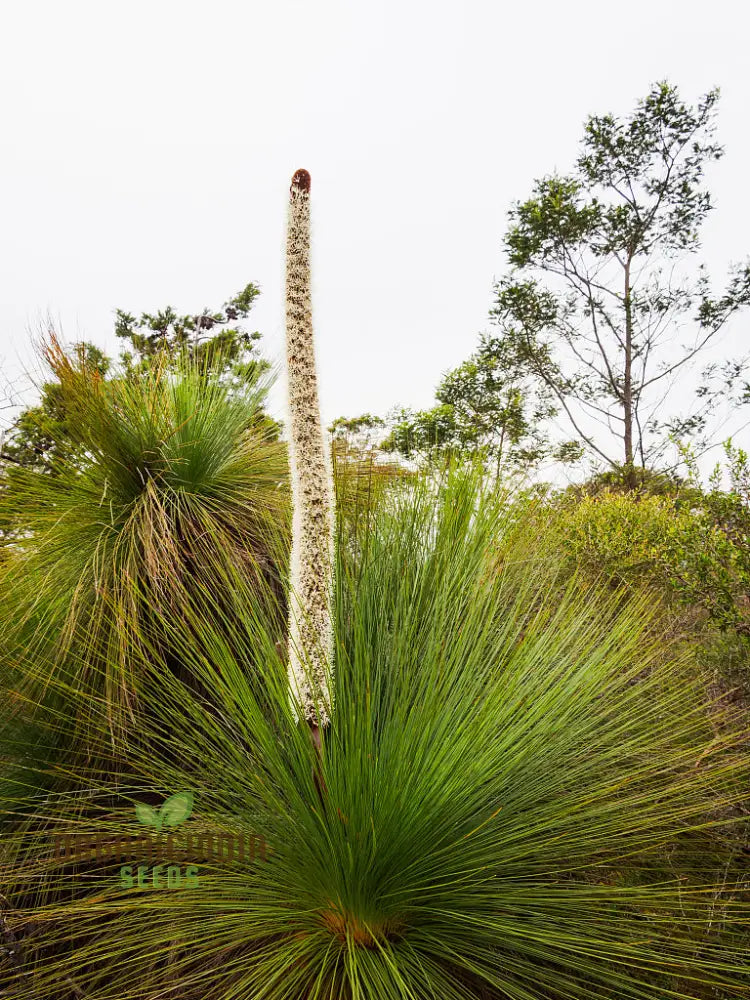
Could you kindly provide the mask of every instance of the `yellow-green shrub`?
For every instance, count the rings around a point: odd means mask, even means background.
[[[552,526],[565,556],[571,564],[609,578],[616,584],[655,587],[673,607],[693,610],[696,625],[730,634],[746,647],[750,629],[747,595],[750,591],[750,554],[742,536],[726,530],[709,505],[689,508],[670,497],[605,492],[595,496],[576,500],[566,497],[553,506]]]

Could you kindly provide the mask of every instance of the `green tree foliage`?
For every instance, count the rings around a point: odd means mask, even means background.
[[[381,443],[382,450],[396,452],[406,457],[429,457],[458,452],[485,457],[498,468],[530,467],[548,452],[548,444],[541,428],[542,422],[554,413],[547,397],[534,392],[534,387],[516,365],[506,364],[497,351],[483,343],[469,359],[445,375],[436,390],[437,406],[424,411],[396,410],[388,436]]]
[[[165,353],[172,359],[186,357],[207,372],[249,381],[268,368],[268,363],[258,357],[256,348],[261,335],[257,332],[250,332],[243,327],[242,320],[247,318],[260,291],[256,284],[250,283],[239,293],[228,301],[218,310],[204,309],[203,313],[179,315],[170,306],[153,314],[144,312],[138,317],[118,309],[116,313],[115,334],[125,343],[120,359],[127,371],[144,370],[158,357]]]
[[[328,429],[334,441],[344,443],[347,447],[364,448],[372,446],[375,442],[375,437],[386,425],[384,419],[369,413],[351,418],[340,417],[335,420]]]
[[[66,405],[64,389],[58,380],[50,380],[42,384],[39,403],[23,410],[15,421],[11,431],[4,440],[1,459],[7,463],[52,471],[58,464],[70,461],[80,449],[81,441],[75,421],[71,421]],[[93,374],[105,379],[112,368],[112,360],[93,344],[86,342],[78,342],[71,348],[70,353],[76,364],[84,367]]]
[[[665,82],[655,85],[629,117],[591,116],[586,123],[581,153],[571,174],[547,176],[535,182],[532,197],[512,207],[504,246],[512,269],[497,285],[493,317],[498,329],[484,348],[504,361],[524,368],[552,397],[583,447],[606,468],[623,470],[629,486],[637,485],[636,467],[650,467],[662,460],[671,437],[704,436],[710,431],[709,417],[717,401],[716,366],[709,366],[694,387],[682,382],[682,392],[693,391],[694,403],[687,412],[667,411],[665,397],[717,338],[729,319],[750,302],[750,263],[734,267],[723,292],[712,293],[705,267],[690,268],[700,244],[700,230],[712,206],[704,181],[705,167],[724,153],[714,139],[717,90],[710,91],[692,108],[681,100],[676,88]],[[725,378],[739,377],[743,366],[735,361],[721,367]]]

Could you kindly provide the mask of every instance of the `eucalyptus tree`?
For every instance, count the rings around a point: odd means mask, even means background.
[[[704,440],[710,431],[710,414],[727,387],[725,378],[717,388],[715,376],[740,379],[742,364],[709,365],[692,384],[684,377],[716,340],[731,317],[750,302],[750,263],[732,266],[724,291],[713,293],[705,265],[694,266],[701,229],[712,206],[704,175],[707,165],[724,155],[714,138],[718,90],[710,90],[693,108],[681,100],[674,85],[657,83],[628,118],[597,114],[586,121],[581,152],[571,174],[545,176],[535,182],[531,197],[511,207],[505,249],[512,270],[497,283],[493,318],[499,329],[487,342],[488,349],[507,365],[525,367],[555,402],[585,450],[609,468],[621,470],[628,485],[636,485],[638,469],[662,462],[670,437]],[[690,396],[689,408],[670,407],[668,397],[678,383],[681,397]]]
[[[175,360],[186,357],[189,362],[198,364],[206,372],[251,382],[271,366],[257,354],[257,344],[261,336],[259,332],[247,330],[243,323],[248,317],[261,289],[251,282],[217,309],[204,308],[200,313],[179,314],[170,306],[152,313],[145,311],[138,316],[120,309],[116,310],[115,334],[124,344],[119,360],[131,371],[143,370],[165,354]]]
[[[538,391],[526,371],[510,367],[484,342],[466,361],[444,374],[436,390],[436,404],[429,409],[417,411],[406,408],[395,409],[388,434],[381,444],[383,451],[399,453],[407,458],[439,457],[449,453],[461,453],[481,456],[497,469],[531,468],[552,451],[543,423],[556,413],[548,393]]]

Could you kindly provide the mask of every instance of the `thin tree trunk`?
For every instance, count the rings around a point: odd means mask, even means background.
[[[632,310],[630,278],[631,257],[629,255],[625,267],[625,292],[624,296],[625,318],[625,352],[623,398],[624,424],[625,480],[628,489],[633,490],[637,486],[634,464],[633,433],[634,414],[633,408],[632,363],[633,337]]]

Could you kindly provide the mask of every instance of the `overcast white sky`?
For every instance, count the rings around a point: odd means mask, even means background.
[[[501,243],[509,203],[530,193],[533,177],[571,166],[588,113],[628,114],[654,81],[668,77],[691,103],[715,84],[722,88],[718,134],[728,153],[709,175],[716,207],[705,229],[705,258],[715,276],[750,252],[748,12],[740,2],[633,0],[626,5],[576,1],[527,3],[321,0],[92,2],[77,0],[0,0],[0,83],[2,87],[0,353],[10,374],[33,365],[30,332],[49,311],[69,340],[84,337],[114,348],[113,311],[216,306],[252,279],[263,289],[253,316],[268,355],[280,362],[282,345],[282,247],[289,179],[297,167],[309,168],[313,179],[315,315],[324,417],[386,411],[395,403],[428,406],[441,373],[469,355],[487,321],[493,279],[504,271]]]

